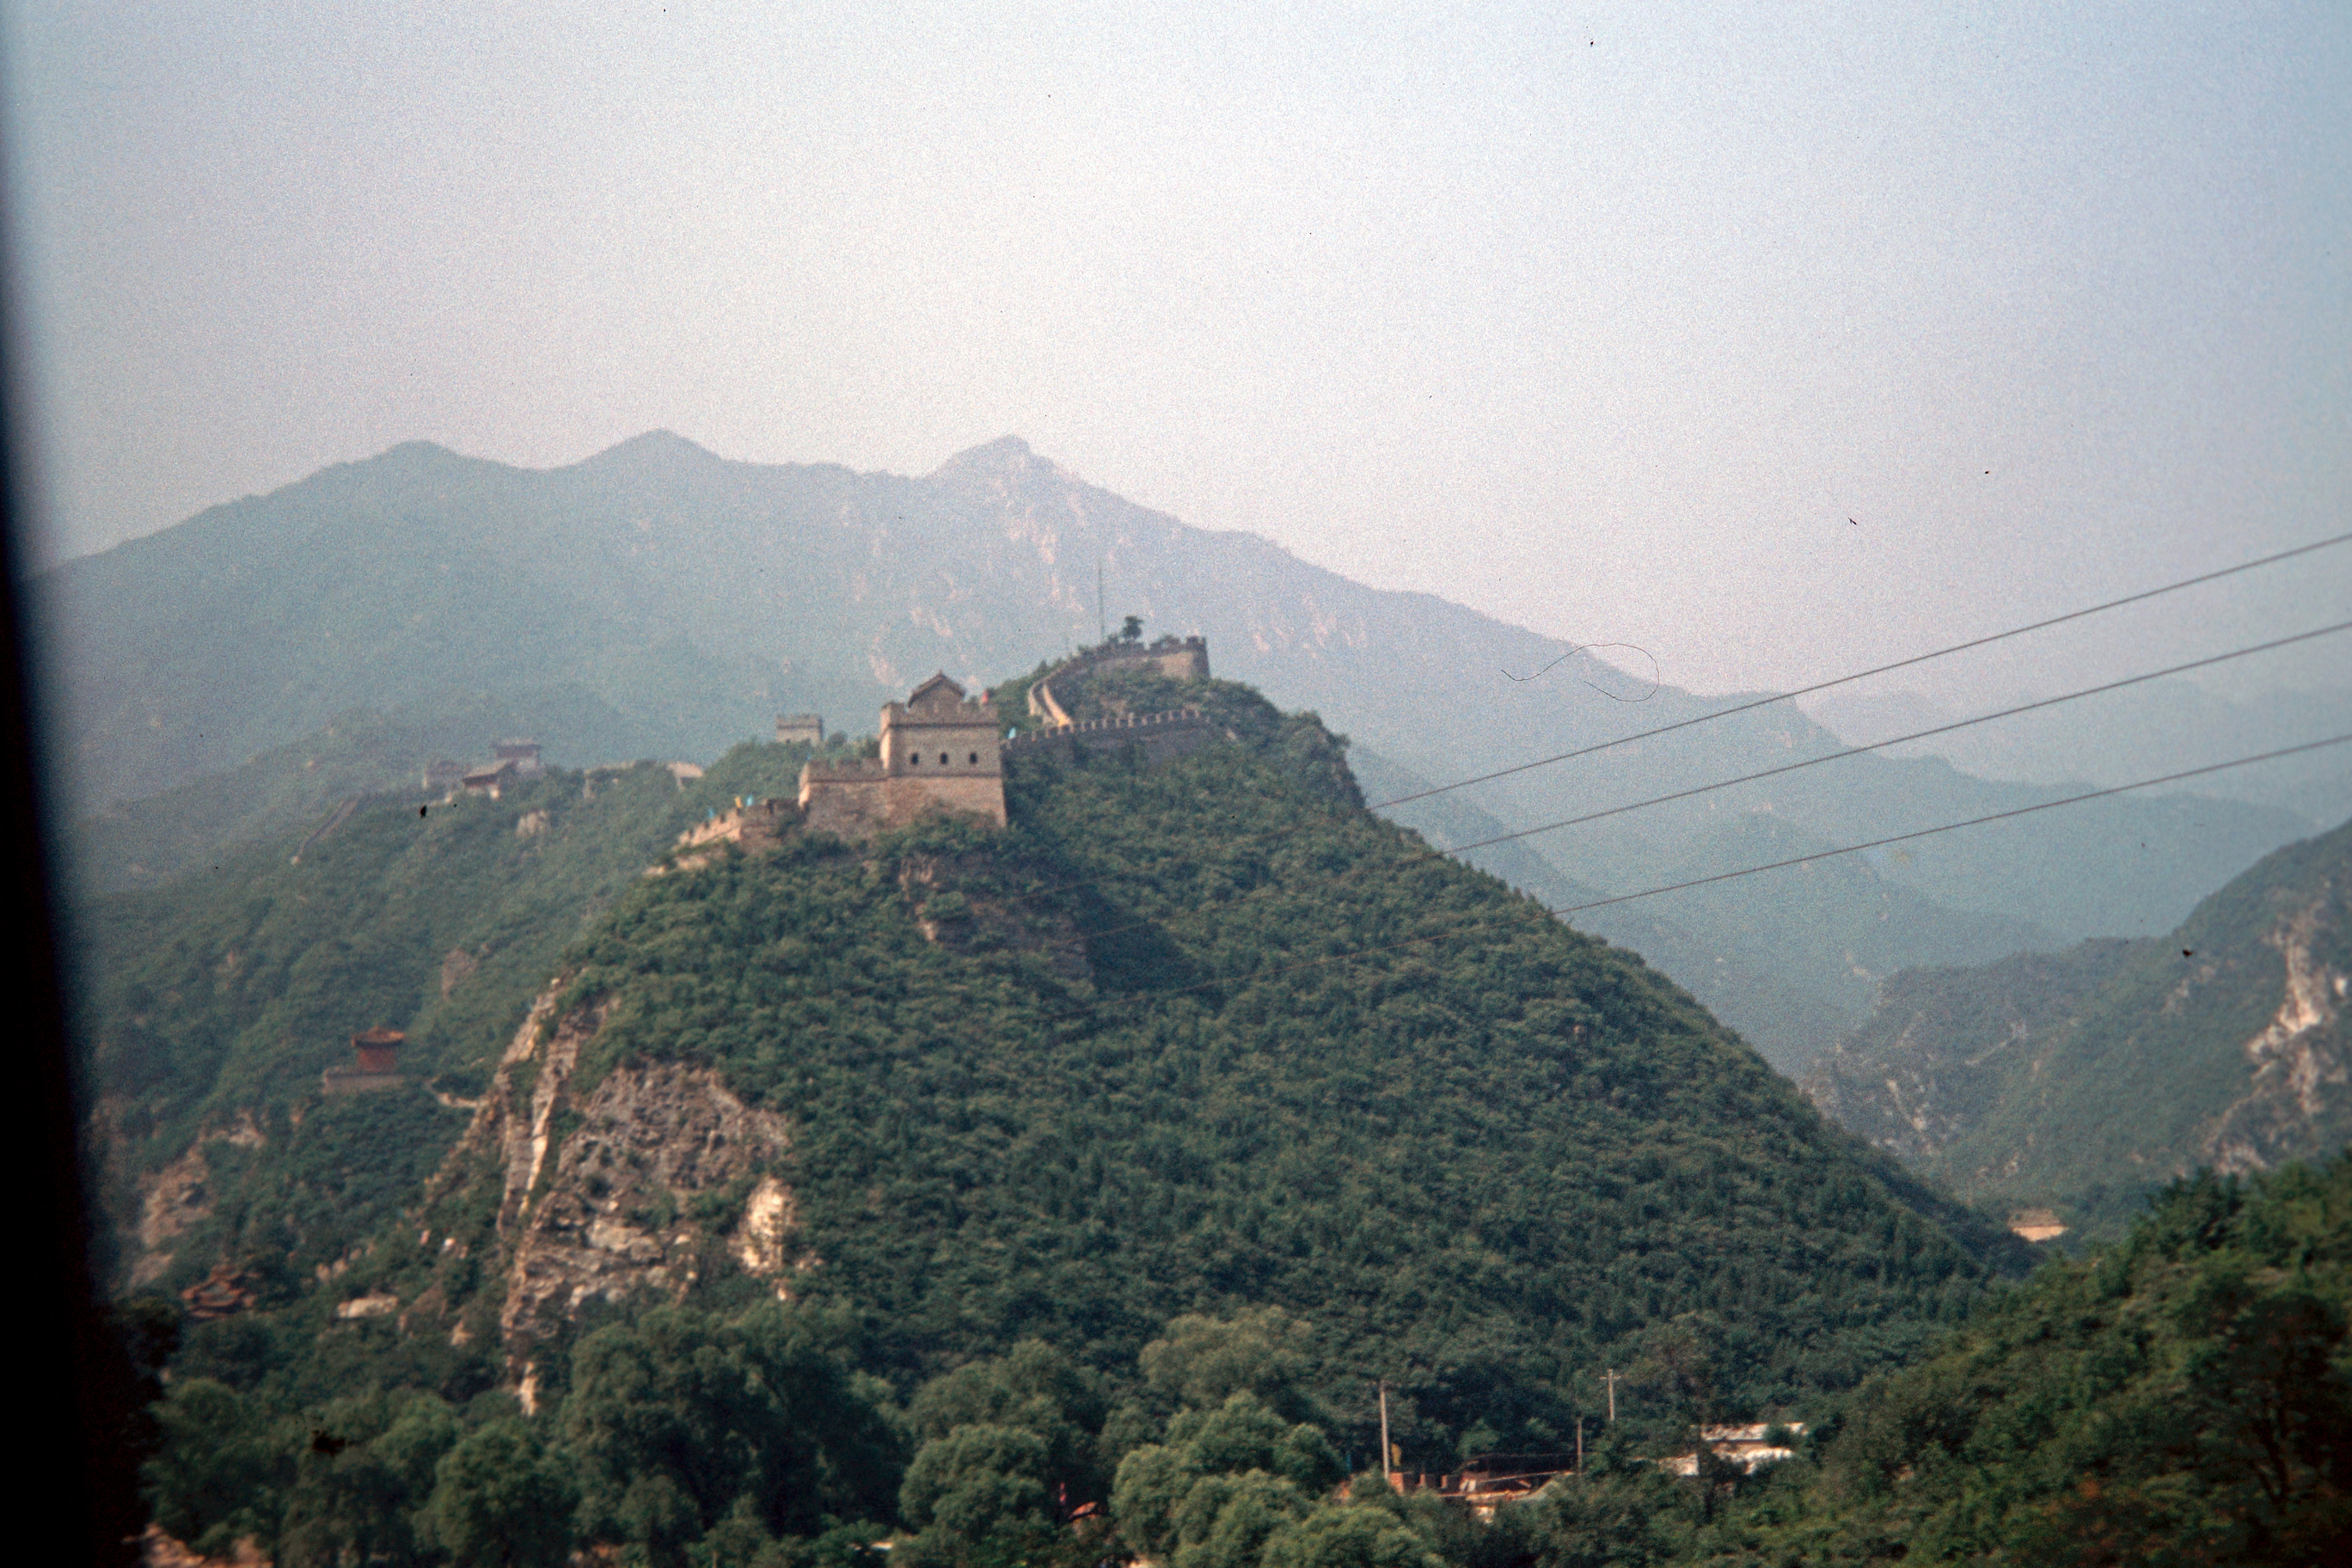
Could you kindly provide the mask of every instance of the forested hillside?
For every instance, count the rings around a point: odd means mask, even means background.
[[[2053,1206],[2069,1223],[2120,1229],[2148,1190],[2205,1165],[2237,1172],[2329,1156],[2352,1139],[2352,1053],[2345,1036],[2346,992],[2352,984],[2352,825],[2274,852],[2200,904],[2189,920],[2164,939],[2088,942],[2063,953],[2022,955],[1979,969],[1914,971],[1888,983],[1873,1020],[1819,1060],[1802,1080],[1813,1100],[1844,1125],[1979,1203]]]
[[[410,777],[425,757],[329,744],[321,731],[355,721],[434,748],[493,710],[568,767],[649,756],[709,762],[784,711],[812,710],[855,734],[879,705],[937,668],[972,686],[1100,636],[1100,615],[1139,614],[1154,632],[1204,633],[1218,672],[1253,682],[1286,707],[1311,708],[1412,774],[1444,783],[1685,722],[1734,702],[1685,690],[1671,669],[1636,679],[1571,646],[1424,595],[1378,591],[1307,564],[1262,539],[1190,527],[1079,479],[1012,437],[970,450],[924,478],[729,462],[675,437],[654,433],[562,469],[526,471],[414,442],[43,574],[31,586],[57,727],[47,752],[69,816],[101,820],[69,842],[84,886],[145,886],[328,805],[320,773],[360,794]],[[1692,937],[1692,984],[1728,997],[1731,975],[1769,976],[1772,994],[1740,1003],[1759,1040],[1792,1068],[1865,1015],[1874,984],[1900,967],[1969,963],[2092,935],[2160,931],[2229,875],[2312,826],[2291,813],[2228,800],[2126,797],[2002,824],[1885,856],[1664,899],[1648,913]],[[1977,780],[1937,760],[1864,756],[1643,813],[1530,837],[1522,847],[1569,881],[1617,893],[2055,798],[2062,789]],[[1777,705],[1477,786],[1465,803],[1514,830],[1838,752],[1837,739],[1790,705]]]
[[[311,828],[346,801],[425,795],[421,782],[425,764],[438,758],[480,767],[497,741],[510,736],[548,736],[551,759],[580,767],[621,761],[684,758],[691,748],[673,731],[667,745],[641,746],[665,736],[620,712],[583,686],[569,689],[501,693],[442,693],[389,709],[356,709],[337,714],[319,730],[221,773],[202,774],[147,800],[123,802],[64,826],[61,867],[80,899],[139,888],[160,888],[266,840]]]
[[[77,911],[72,953],[77,1030],[85,1047],[121,1268],[178,1289],[229,1257],[305,1271],[333,1260],[414,1193],[467,1120],[460,1102],[482,1093],[500,1050],[569,944],[593,928],[685,826],[752,785],[725,771],[684,787],[666,767],[646,764],[584,773],[557,770],[490,798],[376,800],[344,817],[322,812],[303,833],[269,837],[158,890],[93,899]],[[382,1025],[406,1031],[401,1069],[438,1093],[320,1103],[320,1072],[350,1062],[352,1035]],[[768,747],[760,783],[790,774],[805,749]]]
[[[1722,1564],[1947,1563],[2326,1564],[2340,1563],[2352,1538],[2352,1357],[2347,1354],[2347,1308],[2352,1305],[2352,1157],[2339,1155],[2316,1169],[2301,1165],[2245,1183],[2205,1175],[2169,1189],[2120,1245],[2084,1261],[2052,1263],[2024,1287],[1995,1299],[1920,1364],[1867,1388],[1808,1444],[1811,1457],[1750,1488],[1736,1521],[1680,1536],[1678,1556]],[[1687,1497],[1669,1499],[1661,1536],[1689,1529],[1702,1511]]]
[[[1235,1539],[1265,1542],[1370,1447],[1370,1380],[1385,1378],[1408,1465],[1441,1470],[1474,1451],[1571,1447],[1613,1365],[1628,1418],[1666,1441],[1692,1377],[1732,1414],[1809,1413],[1960,1320],[2014,1248],[1835,1129],[1671,983],[1363,811],[1339,742],[1223,682],[1191,693],[1229,740],[1162,768],[1023,761],[1003,834],[938,823],[856,849],[814,836],[645,874],[646,840],[699,813],[655,770],[587,802],[575,774],[450,818],[363,812],[324,843],[351,858],[337,905],[322,881],[214,895],[215,928],[129,900],[121,942],[167,954],[184,1000],[208,984],[226,1014],[186,1030],[133,1012],[162,974],[99,985],[94,1014],[126,1167],[153,1170],[188,1131],[232,1179],[157,1279],[173,1287],[205,1269],[251,1306],[181,1326],[154,1482],[168,1529],[217,1544],[252,1531],[302,1562],[367,1538],[465,1561],[483,1519],[517,1508],[667,1561],[846,1551],[836,1527],[904,1525],[951,1557],[992,1518],[1034,1521],[1064,1484],[1104,1502],[1136,1451],[1176,1468],[1134,1495],[1138,1531],[1226,1528],[1149,1511],[1174,1479],[1263,1471],[1283,1483],[1234,1517]],[[464,1013],[437,920],[556,891],[551,862],[607,808],[619,830],[571,856],[570,888],[614,889],[560,909],[555,947],[519,947],[495,1007]],[[426,1100],[323,1109],[314,1074],[360,1022],[404,1024],[444,1089],[485,1095],[469,1123]],[[1200,1336],[1264,1344],[1268,1374],[1153,1373],[1148,1347]],[[702,782],[719,797],[779,792],[797,756],[754,745]],[[375,1173],[372,1230],[330,1226],[319,1195],[354,1169]],[[382,977],[340,1013],[367,932]],[[234,1000],[265,973],[286,977],[270,1005]],[[326,870],[319,847],[268,876]]]

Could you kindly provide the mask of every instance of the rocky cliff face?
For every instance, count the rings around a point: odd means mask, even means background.
[[[137,1247],[125,1279],[133,1289],[148,1286],[163,1277],[175,1261],[175,1247],[181,1238],[212,1215],[215,1197],[207,1148],[220,1142],[245,1148],[260,1148],[267,1140],[249,1110],[194,1138],[183,1154],[138,1180]],[[100,1147],[111,1154],[120,1145],[100,1130]]]
[[[2241,1047],[2250,1071],[2246,1092],[2217,1115],[2199,1151],[2203,1161],[2225,1171],[2263,1170],[2305,1151],[2315,1129],[2339,1119],[2352,1082],[2352,1045],[2343,1026],[2343,1007],[2352,979],[2330,955],[2342,952],[2344,901],[2333,887],[2263,935],[2264,943],[2278,950],[2284,964],[2284,994],[2270,1022]]]
[[[580,1059],[611,1018],[609,1003],[558,1014],[559,981],[538,999],[498,1068],[491,1091],[436,1181],[430,1207],[447,1212],[490,1185],[498,1194],[493,1287],[483,1293],[499,1303],[494,1327],[528,1404],[534,1390],[532,1350],[594,1299],[616,1302],[651,1296],[680,1298],[722,1258],[789,1298],[792,1278],[819,1261],[798,1245],[794,1198],[774,1170],[792,1142],[782,1118],[745,1105],[708,1068],[679,1063],[616,1065],[590,1086],[576,1081]],[[477,1331],[460,1322],[457,1336]]]
[[[2274,853],[2202,903],[2190,920],[2164,940],[2085,943],[2063,954],[2020,956],[1979,968],[1904,972],[1886,983],[1873,1018],[1823,1056],[1801,1084],[1818,1106],[1853,1131],[1978,1200],[2093,1205],[2205,1166],[2240,1173],[2329,1154],[2352,1138],[2352,1044],[2345,1026],[2352,960],[2352,825]]]

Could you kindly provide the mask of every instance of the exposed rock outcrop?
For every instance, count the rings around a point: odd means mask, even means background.
[[[2324,898],[2311,903],[2264,935],[2263,942],[2281,952],[2285,966],[2284,995],[2269,1025],[2242,1047],[2252,1070],[2247,1092],[2220,1114],[2203,1142],[2203,1158],[2220,1170],[2233,1172],[2263,1169],[2303,1150],[2312,1128],[2323,1121],[2331,1100],[2341,1100],[2352,1080],[2352,1047],[2342,1027],[2342,1009],[2352,978],[2315,956],[2315,948],[2332,907]]]
[[[1873,1018],[1815,1061],[1801,1087],[1841,1123],[1976,1201],[2051,1208],[2063,1224],[2118,1223],[2136,1207],[2139,1192],[2203,1167],[2240,1173],[2329,1155],[2352,1138],[2352,1044],[2345,1026],[2352,987],[2352,823],[2274,853],[2202,901],[2191,918],[2165,938],[2086,943],[2061,953],[2021,955],[1969,970],[1906,971],[1886,982]]]
[[[168,1272],[176,1258],[171,1244],[208,1217],[212,1211],[211,1172],[205,1151],[210,1143],[224,1142],[245,1147],[259,1147],[266,1140],[249,1110],[226,1125],[199,1135],[179,1157],[145,1176],[139,1183],[138,1256],[130,1270],[129,1282],[134,1288],[150,1284]]]
[[[680,1298],[713,1266],[739,1267],[788,1296],[793,1277],[818,1261],[799,1246],[796,1206],[790,1190],[772,1169],[791,1146],[783,1118],[743,1103],[710,1068],[675,1061],[615,1065],[582,1095],[573,1083],[581,1058],[611,1020],[609,1003],[554,1015],[560,983],[539,999],[505,1054],[485,1102],[436,1182],[436,1202],[450,1200],[475,1183],[498,1183],[496,1324],[511,1371],[529,1387],[531,1349],[595,1299],[614,1301],[650,1295]],[[437,1301],[426,1316],[437,1320],[446,1310]],[[462,1320],[453,1336],[461,1342],[469,1331]]]

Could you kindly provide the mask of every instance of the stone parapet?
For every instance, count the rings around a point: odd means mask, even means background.
[[[805,828],[856,841],[909,826],[927,815],[962,816],[1000,827],[1006,822],[1001,773],[915,776],[887,774],[877,766],[871,771],[821,778],[803,773],[799,802]]]
[[[395,1090],[404,1087],[409,1079],[399,1072],[373,1072],[352,1067],[330,1067],[321,1073],[321,1090],[327,1094],[349,1094]]]
[[[1200,636],[1180,638],[1169,635],[1149,644],[1122,645],[1082,652],[1029,688],[1028,710],[1059,727],[1073,723],[1054,688],[1057,682],[1071,681],[1097,669],[1148,666],[1173,679],[1205,679],[1211,678],[1206,640]]]
[[[725,812],[717,812],[682,833],[676,844],[680,854],[724,842],[736,842],[747,852],[773,847],[790,823],[786,803],[773,799],[739,798],[734,806]]]
[[[1116,752],[1130,745],[1138,749],[1148,765],[1159,766],[1214,742],[1216,731],[1198,710],[1187,709],[1058,726],[1024,734],[1003,743],[1003,753],[1008,760],[1035,755],[1055,755],[1073,760],[1079,752]]]
[[[827,783],[853,783],[887,776],[886,768],[878,758],[854,758],[844,760],[812,760],[803,763],[801,777],[803,786],[812,780]]]

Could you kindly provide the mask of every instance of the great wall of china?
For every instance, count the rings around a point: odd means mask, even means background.
[[[1216,740],[1214,727],[1193,707],[1077,722],[1064,701],[1079,679],[1104,669],[1145,668],[1179,681],[1209,679],[1206,640],[1197,636],[1092,649],[1073,658],[1030,686],[1026,705],[1045,727],[1006,739],[992,692],[974,699],[941,672],[920,683],[904,703],[891,701],[880,710],[878,756],[810,760],[802,768],[796,802],[799,826],[858,842],[908,825],[928,813],[959,816],[1002,827],[1006,821],[1003,783],[1004,761],[1134,748],[1147,766],[1160,766]],[[674,863],[682,869],[703,862],[722,842],[754,848],[772,844],[793,825],[778,800],[743,800],[682,834]],[[795,716],[795,735],[824,732],[814,715]]]

